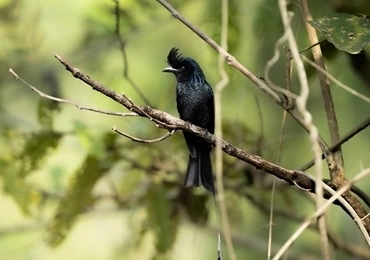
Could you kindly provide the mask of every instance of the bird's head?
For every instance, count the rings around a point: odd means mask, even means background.
[[[168,72],[172,73],[176,76],[177,80],[181,82],[190,81],[194,79],[194,77],[201,76],[201,78],[204,77],[203,73],[197,62],[190,58],[186,57],[182,57],[182,56],[177,48],[172,48],[169,53],[167,57],[167,61],[170,66],[164,69],[163,68],[163,72]]]

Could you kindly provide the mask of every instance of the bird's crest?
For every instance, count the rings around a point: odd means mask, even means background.
[[[171,67],[176,68],[181,68],[183,65],[184,58],[182,56],[180,52],[179,54],[179,49],[175,48],[172,48],[169,53],[167,57],[167,61]]]

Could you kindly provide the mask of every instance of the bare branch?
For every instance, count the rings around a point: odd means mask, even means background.
[[[10,68],[9,71],[11,73],[15,76],[17,80],[19,80],[34,91],[40,96],[47,99],[58,102],[63,103],[69,104],[74,106],[81,110],[85,110],[94,112],[108,115],[125,117],[132,116],[138,116],[138,114],[134,113],[129,113],[113,112],[101,110],[93,108],[86,107],[72,101],[56,97],[46,94],[30,84],[23,79],[18,75]]]
[[[87,75],[85,74],[79,69],[71,65],[67,62],[60,56],[58,54],[54,54],[55,58],[57,58],[65,67],[75,78],[79,79],[87,84],[92,87],[92,89],[97,91],[101,93],[122,105],[131,111],[139,115],[140,116],[145,117],[161,126],[161,127],[170,129],[174,129],[174,126],[168,125],[161,121],[155,119],[146,113],[143,108],[146,107],[141,107],[133,103],[129,98],[124,95],[120,95],[113,91],[105,87],[100,83],[92,79]],[[163,115],[164,112],[159,111]]]
[[[303,60],[319,71],[321,73],[322,73],[337,85],[349,93],[363,100],[368,103],[370,103],[370,98],[358,92],[344,84],[338,80],[327,71],[323,69],[306,57],[302,55]]]
[[[346,142],[359,133],[363,130],[367,128],[370,124],[370,118],[368,118],[366,119],[358,125],[356,126],[352,129],[346,134],[336,143],[329,148],[330,151],[333,152],[340,147]],[[314,165],[314,160],[310,160],[312,161],[308,162],[298,169],[302,170],[300,171],[305,171]],[[322,159],[326,158],[325,157],[325,153],[322,153]]]
[[[264,78],[265,76],[266,81],[271,88],[283,94],[289,99],[288,106],[290,108],[286,108],[286,110],[290,110],[292,109],[294,104],[293,104],[291,99],[297,98],[297,95],[291,92],[290,89],[290,84],[289,82],[286,89],[281,87],[274,84],[270,78],[270,71],[274,64],[278,62],[280,55],[280,51],[279,49],[282,44],[287,40],[287,36],[285,32],[276,42],[274,48],[274,53],[273,57],[269,60],[267,62],[264,73]],[[287,62],[289,69],[291,68],[290,64],[292,59],[291,58],[287,60]]]
[[[159,142],[164,140],[172,136],[175,131],[174,129],[170,131],[163,136],[158,138],[149,140],[145,139],[141,139],[130,135],[123,132],[119,130],[115,127],[113,127],[112,130],[121,135],[132,140],[132,141],[142,143],[151,144]]]
[[[219,208],[221,224],[222,229],[225,241],[227,251],[229,259],[234,260],[236,259],[235,251],[232,239],[232,235],[230,227],[226,204],[225,200],[223,179],[223,161],[222,157],[223,155],[221,149],[216,149],[216,182],[217,194],[215,198]],[[229,78],[226,72],[225,67],[225,62],[222,54],[219,54],[218,61],[218,68],[221,79],[220,80],[215,87],[214,101],[215,103],[215,134],[221,138],[222,138],[223,134],[222,125],[222,101],[221,103],[222,93],[223,89],[227,86],[229,82]],[[229,11],[228,0],[221,0],[221,45],[223,49],[227,50],[228,28]],[[222,139],[218,139],[216,143],[216,148],[220,147],[221,143],[219,141]]]

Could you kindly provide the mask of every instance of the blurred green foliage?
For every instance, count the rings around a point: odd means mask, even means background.
[[[40,167],[45,160],[45,158],[57,145],[61,135],[50,131],[43,131],[25,134],[19,133],[13,133],[9,131],[3,134],[3,138],[13,141],[16,140],[18,145],[9,144],[8,148],[17,146],[9,157],[1,157],[3,187],[4,191],[8,193],[12,196],[24,213],[30,213],[30,205],[32,205],[32,192],[33,188],[25,181],[27,176]],[[16,151],[21,148],[21,151]]]
[[[53,246],[56,246],[62,242],[71,227],[77,216],[92,206],[93,202],[91,195],[93,188],[96,183],[112,166],[119,157],[119,153],[114,145],[114,141],[118,137],[112,133],[108,133],[98,141],[102,142],[103,148],[99,156],[95,153],[88,155],[85,160],[80,169],[76,171],[71,183],[67,188],[65,197],[59,202],[59,205],[48,231],[49,235],[47,239],[49,244]]]
[[[137,144],[112,132],[112,126],[137,137],[151,139],[165,134],[146,119],[114,117],[80,110],[68,105],[55,103],[42,98],[15,79],[7,70],[11,68],[29,83],[48,94],[74,101],[81,105],[111,111],[127,111],[75,79],[52,57],[55,52],[92,77],[118,93],[124,93],[140,105],[146,103],[123,75],[124,69],[154,107],[176,115],[174,79],[162,73],[168,51],[174,46],[179,47],[184,55],[193,57],[200,63],[210,83],[215,86],[219,79],[216,53],[154,1],[119,1],[120,35],[125,45],[126,63],[119,47],[116,31],[115,1],[48,1],[2,0],[0,4],[0,66],[5,69],[0,71],[0,185],[0,204],[2,208],[0,231],[0,258],[5,259],[216,259],[217,232],[221,224],[212,197],[201,188],[183,188],[183,181],[188,155],[181,133],[156,144]],[[271,189],[274,178],[244,163],[224,155],[224,169],[225,197],[236,247],[238,259],[258,259],[266,257]],[[237,71],[229,67],[230,85],[222,92],[224,140],[273,162],[277,160],[281,133],[282,111]],[[269,0],[259,1],[230,1],[229,37],[228,42],[231,53],[255,74],[262,75],[267,61],[273,56],[275,43],[283,31],[276,1]],[[314,211],[314,204],[302,192],[277,181],[273,238],[274,248],[278,248],[297,228],[297,219],[302,219]],[[170,1],[186,18],[218,42],[220,37],[220,1]],[[308,136],[295,121],[288,119],[285,128],[280,164],[287,168],[297,168],[312,158]],[[332,90],[342,135],[368,116],[368,104],[333,86]],[[368,96],[370,89],[349,61],[348,54],[332,48],[324,53],[329,72],[346,84]],[[368,155],[369,130],[365,130],[342,147],[349,179],[370,163]],[[365,244],[352,220],[334,205],[328,214],[329,228],[343,240],[350,238],[351,243]],[[310,77],[311,93],[308,106],[322,135],[328,140],[327,125],[315,71],[307,67]],[[321,257],[317,232],[307,231],[296,242],[290,253],[292,260],[298,256]],[[290,4],[289,9],[295,13],[292,23],[300,50],[305,49],[309,44],[298,6]],[[328,16],[340,8],[332,2],[315,0],[309,2],[314,18]],[[272,69],[270,78],[279,85],[284,86],[286,61],[283,54]],[[349,255],[337,250],[335,259],[349,259]],[[367,193],[370,182],[367,180],[357,184]],[[297,80],[293,77],[293,92],[299,92]],[[363,3],[365,11],[370,4]],[[288,217],[294,213],[295,221]],[[284,45],[278,48],[283,53]]]

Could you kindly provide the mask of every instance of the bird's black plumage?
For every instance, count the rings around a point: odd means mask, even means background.
[[[167,57],[167,61],[170,67],[164,69],[163,72],[170,72],[174,74],[177,80],[176,93],[177,109],[181,119],[196,125],[207,129],[210,133],[214,133],[214,98],[212,89],[205,77],[200,67],[197,62],[190,58],[181,56],[178,49],[172,48]],[[211,149],[211,145],[201,138],[186,132],[183,132],[189,152],[189,158],[185,181],[185,186],[199,186],[203,185],[206,189],[214,194],[215,192],[212,167],[210,155]]]

